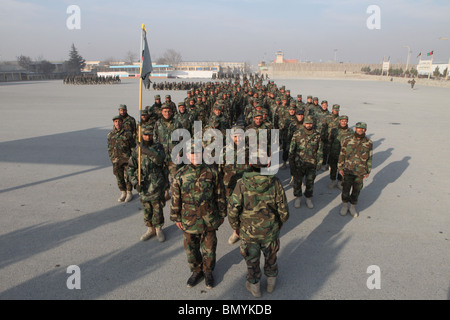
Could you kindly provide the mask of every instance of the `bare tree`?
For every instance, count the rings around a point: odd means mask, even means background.
[[[158,58],[156,61],[157,64],[161,64],[174,65],[179,63],[182,62],[182,58],[181,54],[173,49],[170,49],[166,50],[162,56],[163,57]]]
[[[19,66],[20,66],[26,70],[29,71],[31,67],[32,63],[33,63],[31,58],[27,56],[21,55],[17,58],[17,59]]]
[[[137,61],[137,60],[136,56],[137,57],[136,53],[132,52],[133,51],[128,51],[125,58],[125,62],[130,63],[128,64],[133,64],[133,62]]]

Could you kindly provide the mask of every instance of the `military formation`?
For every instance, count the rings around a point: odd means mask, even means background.
[[[262,77],[239,79],[200,83],[187,91],[186,98],[176,104],[169,95],[154,95],[154,103],[143,108],[138,122],[128,114],[126,105],[119,105],[119,114],[113,117],[113,129],[108,135],[108,151],[121,195],[117,201],[126,202],[133,200],[132,188],[137,191],[142,204],[144,220],[147,230],[141,237],[142,242],[154,237],[160,242],[165,241],[163,207],[170,202],[170,219],[183,233],[184,246],[191,275],[187,281],[187,287],[193,287],[203,279],[207,288],[215,287],[213,273],[216,264],[217,230],[227,219],[233,231],[228,240],[230,245],[240,241],[240,251],[247,265],[246,287],[254,297],[261,297],[261,282],[260,255],[264,254],[264,274],[267,278],[266,292],[271,293],[275,288],[278,272],[277,255],[280,249],[280,230],[288,220],[290,212],[284,189],[278,177],[264,172],[272,163],[262,161],[264,155],[268,158],[280,151],[281,162],[280,169],[285,170],[289,167],[294,194],[294,208],[300,212],[303,195],[308,209],[314,208],[313,198],[315,177],[321,171],[330,171],[330,189],[339,188],[342,202],[340,214],[358,217],[356,207],[364,180],[370,175],[373,143],[366,135],[367,123],[357,122],[353,131],[349,126],[349,117],[341,114],[341,105],[335,104],[330,108],[327,101],[309,95],[305,102],[302,95],[292,96],[290,90],[269,80],[265,85]],[[223,138],[223,149],[214,151],[215,162],[209,163],[202,157],[218,140]],[[271,143],[258,149],[255,157],[253,145],[262,146],[264,141],[270,141],[273,132],[279,140],[280,150],[272,149]],[[191,140],[176,139],[180,131],[187,132]],[[251,130],[256,135],[254,141],[246,134]],[[221,134],[208,136],[211,131]]]
[[[120,84],[121,80],[119,76],[108,76],[88,75],[71,75],[64,77],[63,82],[64,84],[75,85],[90,85],[111,84]]]

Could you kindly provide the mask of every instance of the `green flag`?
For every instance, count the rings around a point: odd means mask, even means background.
[[[148,77],[152,70],[152,63],[149,49],[147,41],[147,33],[144,25],[142,25],[142,40],[141,49],[142,47],[141,56],[141,61],[142,65],[141,72],[141,76],[142,80],[146,80],[147,76]]]

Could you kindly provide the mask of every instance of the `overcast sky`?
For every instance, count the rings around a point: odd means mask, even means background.
[[[113,0],[0,0],[0,61],[16,60],[18,55],[26,55],[34,59],[43,58],[51,61],[68,59],[71,44],[74,43],[80,54],[87,60],[124,59],[129,51],[135,52],[137,57],[140,46],[140,29],[142,24],[146,25],[151,56],[154,62],[166,49],[174,49],[182,55],[184,61],[247,61],[253,64],[263,60],[273,60],[278,50],[283,51],[286,59],[309,60],[315,62],[334,60],[359,63],[377,63],[390,56],[393,63],[406,62],[409,46],[412,52],[410,63],[418,63],[417,55],[421,52],[423,57],[429,51],[434,51],[434,61],[448,63],[450,56],[450,0],[382,0],[378,1],[352,0],[337,1],[325,0],[308,1],[296,0],[167,0],[163,1]],[[66,10],[71,4],[80,7],[80,29],[69,30],[65,22],[72,16]],[[374,15],[375,11],[367,12],[370,5],[377,5],[380,10],[379,20]],[[380,29],[368,29],[367,20],[373,24],[379,22]]]

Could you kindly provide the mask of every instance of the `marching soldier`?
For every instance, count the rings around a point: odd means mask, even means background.
[[[342,142],[353,135],[354,131],[348,127],[348,116],[344,115],[339,117],[339,126],[331,128],[330,134],[328,140],[330,153],[329,154],[330,176],[330,183],[329,188],[333,189],[336,184],[336,174],[337,176],[337,187],[342,191],[342,182],[343,178],[337,169],[340,152],[341,150]]]
[[[136,140],[137,128],[136,124],[136,120],[127,113],[127,106],[123,104],[122,103],[119,107],[119,114],[121,115],[123,123],[123,128],[131,133],[134,141]],[[135,148],[135,144],[131,147]]]
[[[241,238],[240,251],[247,265],[246,287],[254,297],[261,297],[260,284],[261,275],[260,262],[261,251],[265,258],[264,273],[267,277],[267,292],[270,293],[274,290],[278,273],[277,254],[280,248],[279,232],[282,227],[289,217],[289,209],[284,190],[280,181],[277,177],[270,175],[261,175],[260,169],[264,166],[257,164],[251,164],[252,172],[245,172],[242,178],[238,180],[228,203],[228,218],[231,226]]]
[[[373,143],[365,134],[367,129],[367,124],[363,122],[359,122],[356,124],[354,136],[343,141],[341,151],[339,157],[338,168],[339,172],[344,178],[342,193],[342,207],[340,213],[342,215],[346,215],[348,210],[354,218],[359,217],[355,207],[358,201],[359,195],[363,187],[363,179],[366,179],[370,174],[372,165]],[[350,209],[348,206],[348,202],[350,202]]]
[[[108,154],[113,166],[113,174],[115,175],[121,195],[118,199],[119,202],[128,202],[132,200],[132,185],[128,177],[127,172],[128,160],[131,154],[132,149],[135,144],[135,141],[130,131],[124,129],[122,116],[118,115],[113,118],[114,128],[108,134],[107,140],[108,144]]]
[[[295,167],[292,171],[294,174],[294,195],[296,198],[294,202],[294,207],[300,209],[302,193],[302,189],[301,189],[303,178],[305,178],[305,186],[306,184],[305,194],[307,207],[311,209],[314,207],[311,199],[313,194],[314,181],[316,177],[316,171],[320,169],[322,160],[322,141],[319,133],[314,130],[314,119],[310,116],[306,117],[303,124],[304,128],[299,130],[294,134],[290,144],[289,154],[290,158],[289,160],[291,165]]]
[[[140,240],[145,241],[156,235],[159,242],[163,242],[165,238],[162,228],[164,224],[164,219],[163,210],[165,203],[164,192],[167,188],[168,180],[167,181],[168,171],[165,162],[165,154],[161,144],[153,142],[153,127],[146,126],[142,128],[141,154],[140,162],[141,178],[140,185],[139,182],[138,169],[139,147],[135,148],[128,162],[128,175],[132,184],[138,192],[140,196],[140,200],[143,208],[144,222],[147,227],[147,232],[141,236]]]
[[[176,174],[172,183],[172,199],[170,219],[175,222],[178,228],[184,232],[184,245],[189,266],[192,273],[187,282],[187,287],[194,287],[204,276],[207,289],[214,287],[213,271],[216,263],[216,254],[217,240],[216,231],[223,222],[227,214],[226,201],[222,182],[219,178],[217,169],[202,162],[202,149],[200,141],[197,151],[194,144],[190,145],[188,156],[191,163],[181,168]]]

